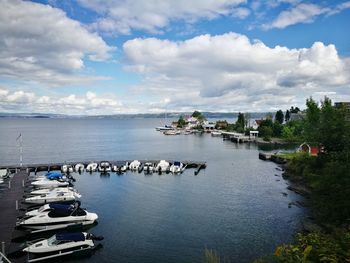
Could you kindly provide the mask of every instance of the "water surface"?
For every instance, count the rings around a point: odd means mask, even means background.
[[[82,206],[99,214],[99,224],[90,231],[96,234],[104,236],[103,248],[90,258],[77,260],[81,262],[203,262],[204,248],[215,249],[220,256],[232,262],[250,262],[257,257],[272,253],[276,245],[290,241],[293,235],[300,227],[300,222],[305,212],[297,207],[288,208],[289,203],[300,198],[286,189],[286,184],[275,164],[258,160],[258,146],[243,144],[238,145],[209,135],[165,136],[153,129],[159,124],[159,119],[127,119],[123,120],[105,119],[0,119],[0,164],[17,164],[19,157],[16,139],[20,131],[23,135],[24,155],[24,163],[38,163],[87,160],[168,159],[207,161],[207,168],[197,176],[193,175],[194,170],[187,170],[181,175],[149,175],[128,172],[123,175],[75,174],[77,181],[75,186],[82,195]]]

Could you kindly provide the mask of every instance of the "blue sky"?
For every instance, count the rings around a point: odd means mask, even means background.
[[[318,99],[328,96],[335,101],[350,101],[350,40],[348,29],[350,22],[350,1],[252,0],[208,0],[194,1],[176,0],[150,1],[132,0],[82,0],[68,1],[42,0],[38,1],[0,0],[2,7],[0,11],[0,112],[32,112],[76,114],[103,114],[201,110],[229,112],[236,111],[268,111],[288,108],[293,105],[303,107],[306,98],[311,96]]]

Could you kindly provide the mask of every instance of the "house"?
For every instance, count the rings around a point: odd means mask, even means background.
[[[185,118],[187,124],[187,128],[190,128],[188,129],[198,126],[200,124],[197,118],[190,116]]]
[[[207,131],[210,131],[215,129],[215,123],[211,122],[205,121],[202,126],[203,126],[203,129]]]
[[[226,129],[228,126],[228,122],[225,120],[218,120],[216,123],[216,128],[219,129]]]
[[[305,113],[299,112],[297,113],[290,113],[290,117],[289,121],[296,121],[301,120],[305,117]]]
[[[254,120],[252,124],[250,125],[251,127],[252,128],[256,130],[257,128],[258,130],[258,128],[261,124],[263,120],[261,119],[259,120]]]
[[[301,152],[309,153],[312,156],[317,156],[319,153],[324,151],[323,148],[323,147],[312,146],[308,145],[310,144],[304,143],[300,145],[298,151]]]
[[[350,110],[350,102],[335,102],[334,106],[337,108],[337,107],[346,106],[344,107],[348,110]]]

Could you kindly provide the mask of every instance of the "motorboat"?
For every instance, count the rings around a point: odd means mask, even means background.
[[[83,163],[79,163],[77,164],[76,164],[74,168],[75,168],[75,171],[79,173],[83,172],[85,167]]]
[[[23,218],[18,220],[16,224],[18,228],[23,228],[29,230],[33,233],[36,233],[66,228],[91,225],[98,219],[97,213],[92,213],[85,210],[80,207],[80,202],[76,202],[74,206],[56,208],[50,211],[45,211],[40,213],[35,216],[28,218]]]
[[[153,173],[154,169],[155,169],[154,164],[150,162],[146,162],[145,164],[144,162],[144,173],[148,174]]]
[[[164,131],[163,134],[166,135],[180,135],[181,133],[181,131],[175,130],[166,130],[168,131]]]
[[[110,163],[107,161],[103,161],[102,163],[101,161],[98,170],[99,168],[99,172],[101,172],[106,173],[111,171],[112,169]]]
[[[172,130],[173,129],[172,126],[168,125],[163,125],[165,126],[161,126],[154,128],[158,131],[163,131]]]
[[[127,161],[125,164],[120,167],[120,171],[123,173],[126,172],[129,167],[129,163]]]
[[[95,172],[97,169],[98,168],[98,164],[94,162],[90,163],[89,163],[86,168],[86,171],[91,172]]]
[[[129,166],[129,169],[132,171],[137,171],[139,168],[141,164],[141,162],[137,160],[135,160],[131,162]]]
[[[155,169],[158,172],[165,172],[169,169],[170,165],[169,162],[165,161],[166,160],[161,160],[157,165]]]
[[[50,171],[52,172],[47,172],[46,174],[42,175],[38,175],[33,178],[36,180],[47,179],[51,180],[58,179],[66,179],[67,177],[60,172],[54,172]]]
[[[45,188],[31,191],[30,194],[31,195],[42,195],[52,193],[61,193],[76,192],[76,190],[72,187],[59,187],[57,188]]]
[[[9,176],[8,170],[6,169],[0,169],[0,179],[3,179],[1,180],[8,178]]]
[[[76,200],[82,196],[79,193],[71,191],[69,192],[59,192],[55,191],[47,194],[40,195],[36,195],[31,197],[25,198],[24,201],[25,203],[38,204],[44,204],[54,202],[71,202]]]
[[[175,161],[170,167],[170,172],[175,173],[173,174],[178,173],[182,172],[181,173],[184,171],[185,167],[183,163],[178,161]]]
[[[35,216],[41,214],[39,213],[47,212],[51,211],[55,209],[69,209],[74,208],[75,204],[71,204],[53,203],[49,203],[51,204],[47,204],[40,206],[38,209],[35,205],[35,207],[31,209],[28,209],[25,213],[25,217],[29,218],[30,217]]]
[[[50,188],[63,187],[71,185],[69,184],[71,183],[66,180],[60,179],[55,179],[51,180],[47,179],[42,179],[35,181],[30,184],[38,188]]]
[[[61,167],[61,171],[66,174],[72,173],[74,170],[72,166],[73,165],[66,164]]]
[[[212,131],[211,134],[211,136],[215,137],[219,137],[223,134],[221,132],[217,131]]]
[[[57,233],[49,238],[47,239],[41,239],[30,242],[27,241],[27,247],[23,249],[23,252],[27,252],[32,258],[28,258],[28,262],[34,262],[72,254],[76,252],[79,252],[91,250],[96,247],[93,241],[98,241],[103,240],[103,237],[97,237],[90,233],[84,232],[68,232],[64,233]]]

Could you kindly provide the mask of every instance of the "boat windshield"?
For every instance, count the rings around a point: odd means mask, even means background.
[[[39,208],[38,211],[39,212],[41,212],[45,210],[45,206],[43,206]]]
[[[56,245],[57,242],[56,235],[53,236],[48,239],[48,245],[51,246]]]

